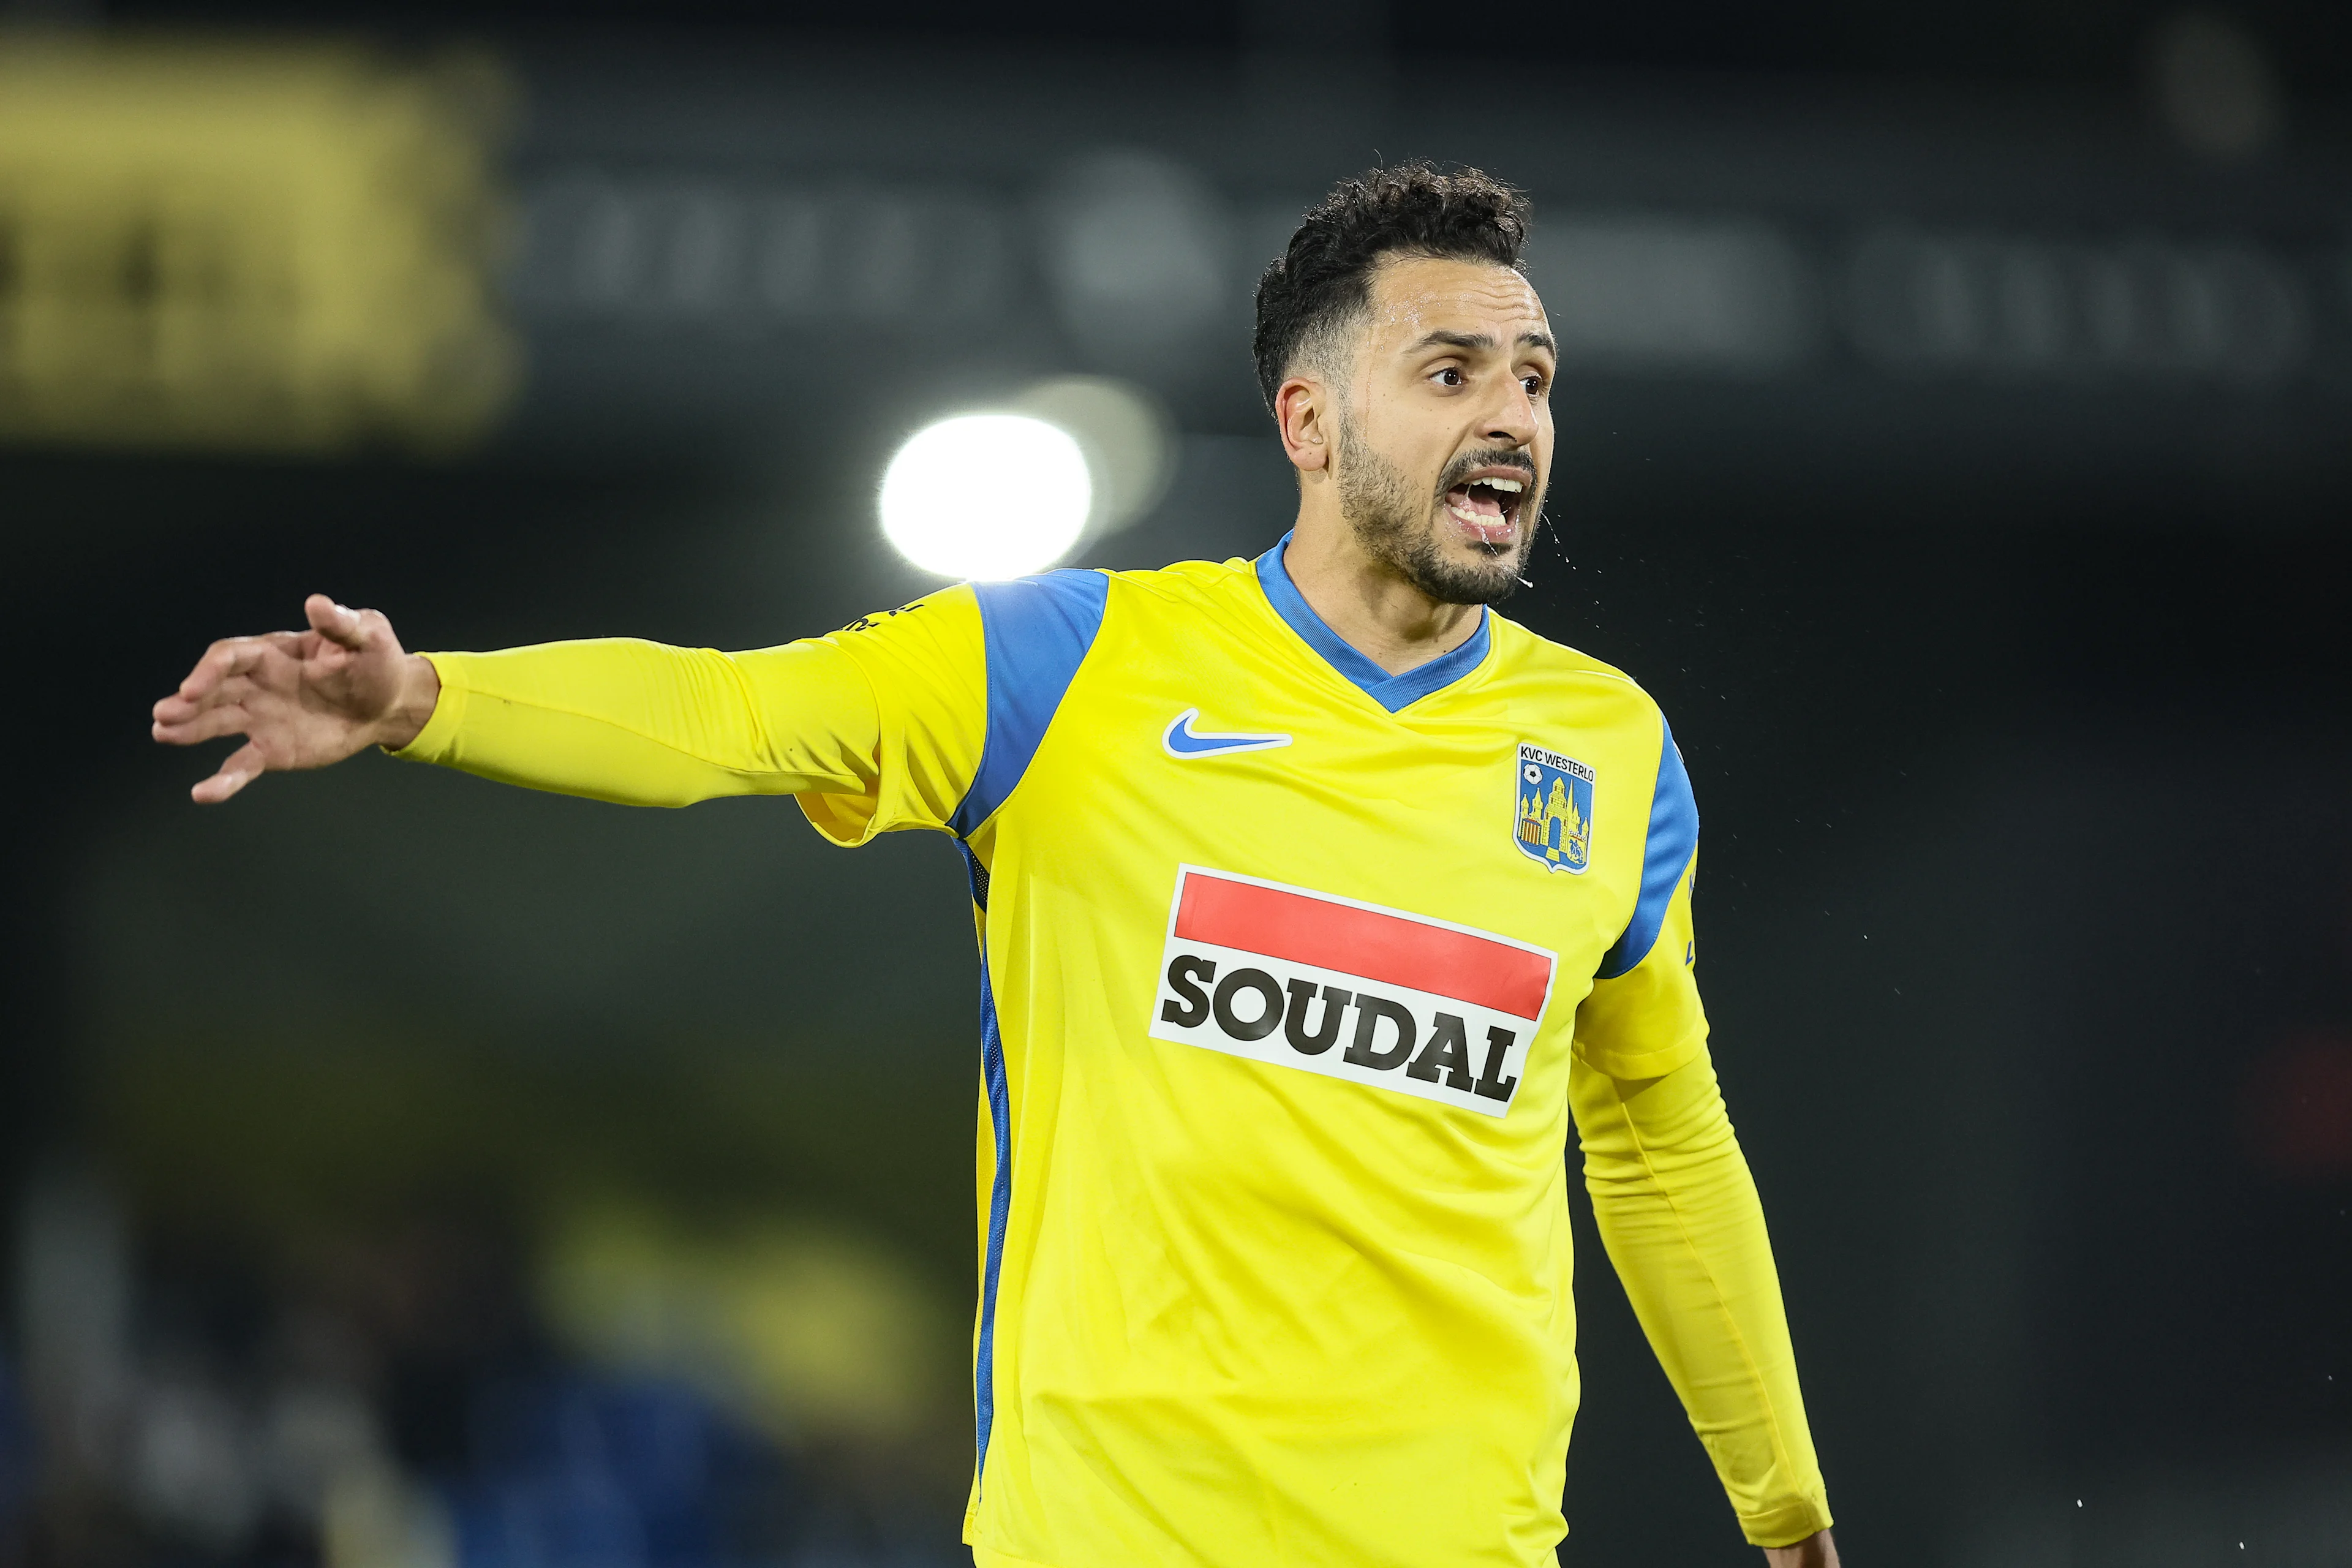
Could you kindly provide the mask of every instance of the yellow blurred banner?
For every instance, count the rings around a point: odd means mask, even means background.
[[[490,267],[499,211],[486,147],[498,78],[487,66],[437,72],[395,68],[360,47],[189,42],[0,32],[0,437],[20,441],[320,452],[373,443],[446,450],[486,431],[509,400],[517,380],[517,350],[496,313]]]

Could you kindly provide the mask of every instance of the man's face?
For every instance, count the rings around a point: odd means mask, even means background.
[[[1557,361],[1542,305],[1525,279],[1507,267],[1450,259],[1397,258],[1383,263],[1374,276],[1369,321],[1357,335],[1353,367],[1339,416],[1334,467],[1340,509],[1365,550],[1433,599],[1459,605],[1502,600],[1518,585],[1533,539],[1550,460],[1553,434],[1549,394]]]

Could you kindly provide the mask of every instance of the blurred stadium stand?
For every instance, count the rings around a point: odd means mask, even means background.
[[[2336,229],[2343,168],[2325,148],[2222,175],[2150,135],[2126,101],[2107,113],[2050,102],[1892,104],[1859,90],[1722,82],[1673,89],[1569,78],[1496,127],[1462,133],[1464,161],[1507,163],[1540,204],[1530,268],[1560,328],[1566,379],[1615,417],[1666,425],[1696,465],[1815,469],[1859,444],[1875,456],[1859,484],[2028,465],[2084,482],[2299,468],[2342,479],[2335,432],[2352,384],[2352,259]],[[1283,109],[1279,85],[1207,68],[1094,67],[1019,53],[986,58],[844,47],[681,59],[630,72],[626,90],[572,57],[523,61],[538,111],[516,154],[521,221],[512,296],[542,371],[524,420],[555,432],[572,420],[660,440],[690,407],[694,432],[788,414],[816,392],[774,344],[886,333],[945,352],[934,374],[985,380],[1042,353],[1141,380],[1172,402],[1191,430],[1252,432],[1260,415],[1240,352],[1254,276],[1338,166],[1326,153],[1265,134]],[[1412,142],[1410,98],[1394,91],[1361,112],[1350,147]],[[886,79],[925,115],[875,122],[871,84]],[[2269,433],[2252,444],[2211,436],[2212,423]],[[1124,145],[1092,151],[1108,122]]]
[[[477,103],[458,70],[444,80],[390,69],[352,46],[205,44],[167,39],[93,40],[75,34],[20,29],[0,39],[0,434],[50,441],[270,450],[335,449],[383,435],[426,447],[464,440],[500,413],[512,381],[511,350],[493,312],[488,232],[492,199]]]

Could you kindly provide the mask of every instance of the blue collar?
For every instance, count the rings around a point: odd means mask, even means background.
[[[1255,562],[1255,572],[1270,605],[1295,632],[1339,673],[1392,714],[1468,674],[1483,661],[1489,647],[1489,616],[1482,606],[1476,631],[1456,648],[1398,676],[1390,674],[1332,631],[1304,598],[1287,574],[1282,558],[1292,536],[1287,532]]]

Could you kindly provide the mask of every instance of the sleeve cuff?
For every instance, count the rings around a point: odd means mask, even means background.
[[[1824,1494],[1817,1493],[1801,1497],[1763,1511],[1738,1517],[1747,1542],[1759,1547],[1783,1547],[1795,1544],[1833,1526]]]
[[[396,750],[385,748],[387,754],[398,759],[431,763],[445,762],[463,724],[467,695],[453,656],[429,653],[423,655],[433,666],[439,679],[439,689],[434,711],[422,730],[407,745]]]

